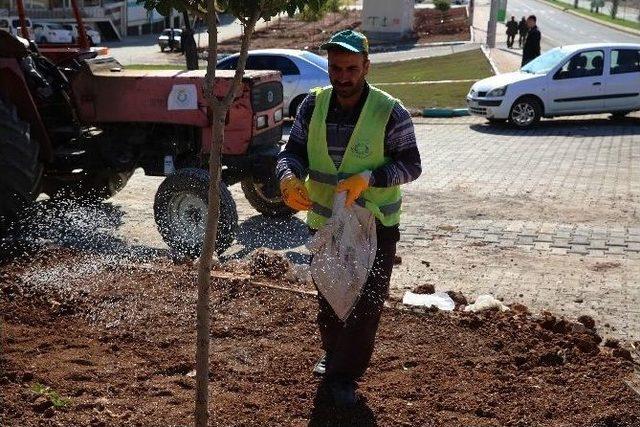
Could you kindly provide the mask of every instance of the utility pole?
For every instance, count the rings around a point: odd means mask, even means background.
[[[474,10],[475,4],[474,6],[475,1],[474,0],[470,0],[469,2],[469,6],[468,10],[470,22],[470,26],[473,27],[474,23]]]
[[[490,12],[487,30],[487,38],[486,43],[488,48],[495,48],[496,44],[497,15],[499,3],[499,0],[491,0],[490,7]]]

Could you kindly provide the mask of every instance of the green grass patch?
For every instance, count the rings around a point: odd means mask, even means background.
[[[492,68],[483,53],[479,49],[442,56],[411,60],[393,63],[371,64],[368,80],[373,83],[384,83],[447,80],[480,79],[493,75]]]
[[[479,50],[475,50],[443,56],[411,60],[394,63],[372,64],[368,78],[372,84],[381,83],[391,83],[442,80],[464,80],[468,79],[479,80],[493,75],[492,69],[483,53]],[[413,108],[448,107],[457,108],[466,106],[465,98],[473,82],[455,82],[457,83],[434,84],[384,85],[379,88],[402,100],[405,106]],[[125,67],[129,69],[150,70],[160,70],[179,69],[176,65],[134,64]]]
[[[61,397],[57,392],[53,390],[49,387],[38,383],[35,383],[32,387],[32,391],[37,394],[44,396],[49,399],[53,406],[57,409],[65,407],[71,403],[71,399]]]
[[[399,85],[384,85],[379,88],[383,90],[402,101],[405,107],[419,109],[436,107],[441,108],[461,108],[466,107],[466,96],[473,82],[463,83],[429,84]]]
[[[640,30],[640,22],[636,22],[628,20],[613,18],[608,14],[608,10],[604,11],[607,13],[598,13],[592,12],[588,9],[582,7],[574,8],[573,6],[561,1],[557,0],[544,0],[550,3],[557,5],[569,10],[572,10],[580,14],[588,16],[596,19],[602,21],[633,29]],[[622,10],[622,5],[620,5],[619,10]]]

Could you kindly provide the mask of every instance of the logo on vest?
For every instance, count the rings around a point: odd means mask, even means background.
[[[357,141],[351,148],[350,150],[356,157],[361,158],[365,158],[369,156],[370,154],[370,147],[368,142],[366,141]]]

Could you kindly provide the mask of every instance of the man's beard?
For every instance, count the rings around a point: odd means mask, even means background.
[[[341,85],[337,82],[333,81],[331,82],[334,89],[339,96],[343,98],[348,98],[353,96],[357,94],[361,91],[364,86],[364,79],[362,79],[355,84]]]

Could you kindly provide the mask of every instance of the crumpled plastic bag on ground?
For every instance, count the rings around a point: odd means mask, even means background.
[[[491,295],[486,294],[478,296],[476,300],[473,304],[467,305],[463,310],[467,312],[469,311],[476,312],[497,308],[501,311],[507,311],[510,309],[500,301],[496,299]]]
[[[443,311],[453,311],[455,307],[455,302],[446,292],[437,292],[433,294],[418,294],[408,291],[406,291],[403,297],[402,303],[406,305],[421,306],[425,307],[434,306]]]
[[[360,296],[374,261],[377,247],[375,218],[369,210],[355,204],[350,207],[345,207],[346,193],[342,192],[335,195],[332,215],[323,227],[319,229],[306,245],[313,257],[310,267],[310,273],[319,291],[331,306],[339,319],[346,321]]]

